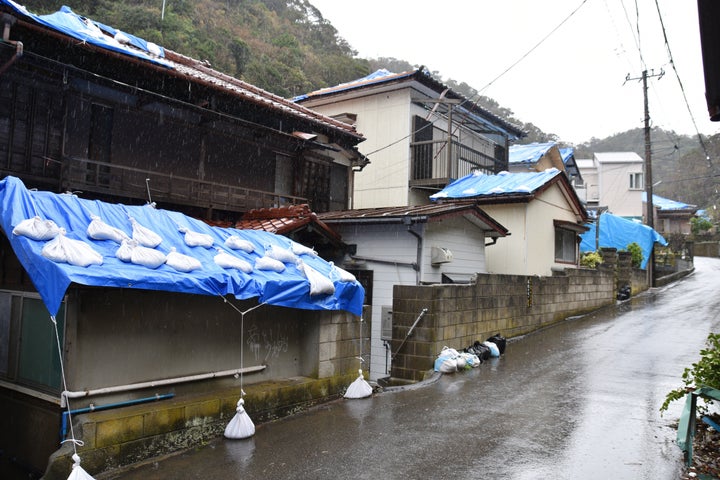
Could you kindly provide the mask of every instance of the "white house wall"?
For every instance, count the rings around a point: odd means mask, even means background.
[[[551,276],[553,268],[565,268],[572,265],[555,263],[555,233],[554,220],[576,222],[575,214],[557,185],[553,185],[529,203],[493,205],[481,205],[484,211],[509,230],[510,236],[499,238],[497,244],[487,247],[485,253],[488,273]]]
[[[332,116],[350,113],[357,115],[356,130],[368,139],[358,145],[359,151],[368,156],[371,162],[360,172],[356,172],[354,178],[354,199],[353,208],[370,208],[408,205],[409,154],[412,128],[410,110],[410,97],[412,90],[406,89],[384,92],[343,100],[335,100],[331,103],[307,102],[306,106],[326,115]]]
[[[482,230],[463,217],[455,217],[442,221],[429,223],[423,243],[423,249],[421,269],[421,282],[428,283],[441,283],[443,273],[452,274],[469,275],[486,272],[485,259],[485,238]],[[446,248],[452,252],[452,261],[435,265],[431,265],[431,253],[432,247],[439,247]]]
[[[607,206],[612,214],[624,217],[641,217],[643,213],[642,210],[642,193],[643,189],[630,190],[630,173],[643,173],[643,163],[623,163],[619,162],[613,163],[599,163],[598,172],[599,180],[600,200],[603,206]]]
[[[382,307],[392,308],[393,284],[415,285],[417,280],[416,271],[408,265],[394,265],[367,261],[363,268],[373,271],[371,343],[370,354],[370,379],[375,380],[389,375],[390,357],[381,339],[381,329]],[[357,245],[357,256],[381,259],[399,263],[410,264],[417,261],[417,239],[402,225],[362,225],[344,226],[338,225],[333,228],[342,235],[344,242]],[[420,232],[419,227],[415,226],[416,231]]]

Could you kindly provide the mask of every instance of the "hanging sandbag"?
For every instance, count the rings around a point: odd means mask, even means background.
[[[94,480],[94,478],[83,469],[80,465],[80,458],[76,453],[71,456],[74,462],[72,468],[71,474],[69,475],[68,480]]]
[[[148,228],[141,225],[132,217],[128,217],[131,223],[133,232],[132,237],[141,246],[149,248],[156,248],[162,241],[162,237]]]
[[[224,436],[230,439],[242,439],[250,437],[255,434],[255,426],[244,408],[244,401],[242,396],[237,403],[236,411],[235,415],[228,424],[225,429]]]
[[[89,237],[95,240],[110,240],[115,242],[121,244],[123,240],[129,240],[130,238],[125,232],[117,228],[111,226],[104,222],[99,216],[91,215],[91,221],[86,232]]]
[[[253,253],[255,250],[254,244],[247,240],[243,239],[236,235],[232,235],[224,241],[225,246],[233,250],[240,250],[246,253]]]
[[[40,216],[36,216],[22,221],[12,230],[13,235],[24,236],[39,241],[51,240],[57,236],[60,232],[60,228],[51,220],[43,220]]]
[[[61,228],[59,234],[54,238],[45,244],[41,251],[42,256],[55,262],[62,263],[66,263],[77,266],[86,267],[93,265],[102,265],[103,261],[102,255],[96,251],[89,245],[83,241],[70,239],[66,237],[65,230]]]
[[[372,394],[372,388],[367,381],[365,381],[363,374],[362,369],[358,369],[359,374],[358,378],[349,385],[343,398],[353,399],[366,398]]]
[[[219,266],[226,269],[236,269],[246,273],[251,273],[253,270],[253,266],[248,262],[224,251],[220,248],[216,248],[218,254],[214,258],[214,262]]]
[[[203,268],[201,262],[195,258],[177,252],[175,247],[172,247],[171,250],[166,257],[166,264],[178,271],[186,273]]]
[[[178,230],[184,234],[184,240],[186,244],[191,247],[202,247],[209,248],[213,246],[214,242],[213,238],[211,235],[198,232],[192,231],[185,227],[179,227]]]

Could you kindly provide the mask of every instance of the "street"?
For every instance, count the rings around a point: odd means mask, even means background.
[[[693,274],[671,285],[646,292],[622,304],[560,324],[509,342],[505,354],[468,371],[440,376],[439,380],[358,400],[338,400],[285,419],[259,425],[254,436],[246,440],[218,440],[183,453],[148,462],[133,469],[94,476],[98,479],[335,479],[470,479],[491,478],[514,479],[678,479],[682,470],[682,453],[675,443],[674,427],[683,405],[676,401],[662,417],[659,410],[667,391],[682,385],[681,372],[697,359],[709,332],[718,330],[720,260],[697,257]]]

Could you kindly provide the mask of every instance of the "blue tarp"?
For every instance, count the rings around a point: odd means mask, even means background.
[[[479,172],[474,172],[451,183],[439,192],[430,196],[431,200],[449,198],[456,199],[483,196],[530,194],[546,184],[562,172],[552,167],[542,172],[527,172],[517,173],[501,172],[496,175],[490,175]]]
[[[643,257],[641,268],[646,268],[653,247],[656,242],[664,246],[667,242],[662,235],[650,227],[609,213],[602,213],[600,217],[600,224],[598,240],[598,245],[596,245],[596,223],[585,224],[590,229],[581,235],[580,252],[587,252],[595,251],[602,247],[609,248],[615,248],[619,250],[626,250],[628,245],[634,242],[641,246]]]
[[[57,12],[47,15],[37,15],[28,11],[25,7],[11,0],[0,0],[0,4],[8,5],[19,15],[72,37],[82,42],[87,43],[110,50],[137,57],[165,66],[170,66],[168,62],[164,61],[164,49],[133,35],[123,32],[76,14],[69,7],[64,6]],[[122,43],[116,40],[116,34],[120,34],[117,38],[123,37],[123,41],[128,43]]]
[[[689,204],[682,202],[665,198],[655,194],[654,193],[652,197],[653,201],[653,206],[658,209],[663,211],[680,210],[690,210],[698,208],[696,205]],[[642,202],[647,202],[647,192],[642,192]]]
[[[535,143],[519,145],[512,145],[509,149],[508,156],[509,154],[509,163],[513,164],[530,163],[534,164],[552,148],[557,145],[555,142],[549,142],[545,143]]]
[[[219,296],[232,295],[238,299],[256,298],[268,304],[310,310],[345,310],[361,316],[365,289],[357,282],[342,282],[334,278],[335,294],[310,296],[310,283],[294,264],[285,264],[285,270],[280,273],[255,268],[251,273],[244,273],[239,270],[222,268],[214,262],[217,247],[252,264],[272,245],[290,249],[293,243],[289,238],[267,232],[214,227],[180,213],[146,206],[129,206],[82,199],[74,195],[29,190],[15,177],[0,179],[0,224],[16,255],[28,274],[51,314],[56,314],[67,289],[71,283],[90,286],[133,288]],[[133,232],[129,217],[162,237],[163,241],[156,249],[167,255],[174,246],[178,252],[199,260],[203,268],[184,274],[165,264],[155,269],[122,261],[115,257],[119,245],[111,240],[93,240],[86,234],[93,215],[99,217],[104,223],[121,230],[131,238]],[[19,223],[35,216],[52,221],[65,230],[67,239],[82,240],[102,256],[102,265],[76,266],[47,259],[40,253],[48,241],[39,241],[11,233]],[[321,258],[307,253],[297,257],[325,277],[332,277],[333,265]],[[194,232],[210,235],[214,243],[211,248],[187,246],[181,227]],[[224,247],[225,240],[233,234],[251,242],[256,252],[246,253]]]

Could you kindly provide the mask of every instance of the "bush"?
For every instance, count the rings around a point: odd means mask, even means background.
[[[694,217],[690,219],[691,228],[691,232],[695,235],[701,234],[706,232],[711,229],[713,225],[708,219],[701,217]]]
[[[631,252],[632,266],[638,268],[640,267],[644,258],[642,251],[642,249],[638,243],[632,241],[627,247],[625,251]]]
[[[580,261],[580,265],[584,267],[591,268],[596,268],[599,264],[604,263],[601,254],[596,251],[594,252],[587,252],[582,254]]]
[[[687,393],[703,386],[720,389],[720,334],[710,333],[706,341],[707,347],[700,351],[701,358],[689,368],[685,369],[682,375],[684,386],[673,390],[668,393],[664,402],[660,408],[660,412],[664,412],[672,401],[679,400],[685,397]],[[702,412],[707,410],[707,406],[698,406],[698,411]],[[703,399],[707,405],[712,404],[712,399]]]

